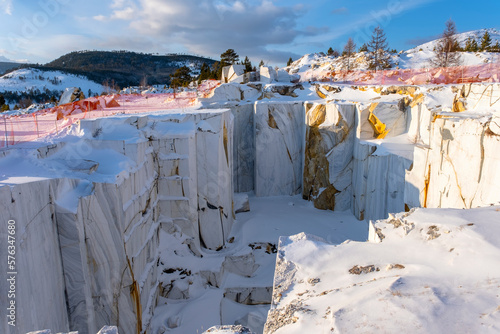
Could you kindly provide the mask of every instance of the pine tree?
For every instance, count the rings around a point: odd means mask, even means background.
[[[438,42],[434,50],[434,58],[431,59],[431,65],[435,67],[443,67],[458,66],[461,62],[461,58],[458,52],[459,48],[459,44],[457,39],[455,35],[457,34],[455,23],[451,19],[446,22],[446,27],[443,33],[442,37]]]
[[[358,52],[366,52],[368,51],[368,47],[366,43],[365,43],[359,48]]]
[[[239,61],[239,56],[233,49],[229,49],[222,53],[221,56],[221,67],[222,67],[235,64]]]
[[[332,49],[331,53],[329,49],[329,51],[328,55],[332,57],[335,57],[336,58],[340,56],[340,54],[338,50],[334,49]]]
[[[247,56],[246,56],[244,61],[243,64],[245,67],[245,73],[251,72],[252,70],[252,66],[251,62]]]
[[[0,106],[3,106],[5,103],[6,102],[4,97],[1,93],[0,96]]]
[[[492,41],[491,38],[490,33],[489,35],[488,31],[485,31],[485,32],[481,40],[480,50],[483,51],[488,51],[491,46]]]
[[[495,45],[490,48],[490,51],[493,52],[500,52],[500,43],[498,40]]]
[[[477,41],[476,40],[476,39],[471,36],[469,36],[466,41],[464,51],[469,52],[476,52],[479,50]]]
[[[287,66],[290,66],[293,62],[292,58],[290,57],[287,63]]]
[[[171,75],[171,81],[170,86],[174,88],[181,87],[187,87],[190,83],[192,81],[191,74],[191,70],[186,66],[184,66],[178,69],[177,69],[175,73]]]
[[[327,52],[328,55],[332,55],[334,52],[333,48],[331,47],[330,47]]]
[[[265,66],[265,64],[263,60],[261,60],[259,64],[259,67]]]
[[[384,31],[378,26],[373,30],[371,41],[367,44],[368,50],[369,69],[377,71],[383,69],[388,68],[390,65],[389,60],[390,56],[387,50],[388,46],[385,35]]]
[[[354,53],[355,53],[356,45],[353,40],[352,38],[349,38],[345,46],[344,47],[343,55],[345,56],[344,63],[344,68],[348,71],[352,70],[351,69],[351,59]]]
[[[198,83],[200,83],[204,80],[206,80],[210,78],[211,74],[210,67],[204,62],[201,67],[200,70],[200,74],[198,78]]]
[[[221,63],[218,61],[217,61],[213,63],[211,67],[210,78],[211,79],[219,80],[221,77],[222,70]]]

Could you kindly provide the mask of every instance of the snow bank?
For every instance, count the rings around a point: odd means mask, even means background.
[[[373,223],[370,238],[379,242],[346,242],[338,246],[330,244],[319,238],[302,234],[280,238],[274,285],[272,308],[268,316],[264,333],[303,333],[379,331],[396,334],[409,327],[413,333],[472,332],[495,333],[500,330],[500,314],[498,310],[498,278],[500,274],[500,248],[498,243],[500,206],[468,210],[420,209],[413,212],[401,214]]]

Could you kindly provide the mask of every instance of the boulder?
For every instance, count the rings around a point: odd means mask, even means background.
[[[285,70],[283,69],[279,69],[277,72],[277,81],[280,82],[290,82],[292,78],[289,73]]]
[[[243,326],[239,325],[228,325],[230,326],[224,325],[226,326],[214,326],[210,328],[202,334],[255,334],[247,328]]]
[[[250,211],[250,207],[249,202],[248,195],[244,193],[235,193],[233,199],[234,197],[234,209],[235,213],[247,212]]]
[[[227,66],[223,67],[222,72],[221,84],[222,83],[227,83],[231,82],[244,83],[245,66],[243,65],[230,65],[232,66]]]
[[[115,326],[105,326],[101,328],[101,330],[96,334],[118,334],[118,328]]]
[[[263,82],[267,83],[271,83],[277,81],[278,81],[278,76],[276,71],[273,67],[267,66],[261,66],[260,69],[260,80]]]
[[[66,104],[85,99],[85,97],[83,93],[80,88],[72,87],[70,88],[66,88],[61,97],[59,101],[59,105]]]
[[[255,271],[259,268],[259,265],[255,263],[255,257],[251,252],[250,254],[239,256],[227,256],[223,263],[223,267],[225,271],[229,272],[245,277],[251,277]]]

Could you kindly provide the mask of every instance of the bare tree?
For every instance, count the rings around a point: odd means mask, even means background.
[[[351,58],[355,52],[356,48],[356,44],[354,42],[352,38],[349,38],[345,46],[344,47],[343,56],[345,57],[344,62],[344,68],[348,71],[352,70],[351,69]]]
[[[385,35],[383,29],[378,26],[374,30],[372,34],[372,39],[367,45],[368,49],[369,69],[374,70],[379,70],[387,68],[390,66],[389,60],[390,56],[388,52],[388,46]]]
[[[457,39],[455,35],[457,34],[455,23],[451,19],[446,22],[446,27],[441,38],[434,49],[434,56],[430,61],[432,66],[437,67],[442,67],[459,66],[461,63],[461,57],[459,52],[460,46]]]

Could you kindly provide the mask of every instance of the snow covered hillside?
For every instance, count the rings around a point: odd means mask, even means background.
[[[460,45],[463,46],[465,45],[467,39],[471,37],[479,41],[483,36],[486,31],[490,34],[492,42],[491,44],[493,45],[497,42],[500,42],[500,30],[493,28],[483,29],[475,30],[457,34],[455,36]],[[424,51],[432,51],[436,45],[439,40],[434,40],[429,42],[428,42],[408,50],[407,52],[412,52],[417,51],[421,49]]]
[[[80,87],[86,95],[90,89],[94,93],[102,93],[104,89],[102,85],[94,82],[84,77],[58,71],[47,71],[31,68],[24,69],[20,69],[0,77],[0,92],[10,91],[23,92],[35,90],[37,89],[41,91],[49,90],[52,91],[62,91],[68,87]]]
[[[391,55],[391,68],[396,69],[417,69],[430,67],[429,63],[434,55],[433,50],[439,40],[434,40],[411,49]],[[306,55],[294,62],[287,68],[290,73],[302,73],[308,70],[323,71],[341,71],[345,70],[346,57],[335,57],[319,53]],[[487,63],[500,63],[500,53],[486,52],[461,52],[462,58],[462,65],[470,66],[473,65],[481,65]],[[458,40],[462,47],[465,46],[465,42],[469,37],[473,37],[478,40],[483,36],[486,31],[490,34],[493,46],[498,40],[500,43],[500,31],[496,29],[482,29],[456,35]],[[359,52],[353,55],[350,65],[352,70],[368,70],[367,52]]]

